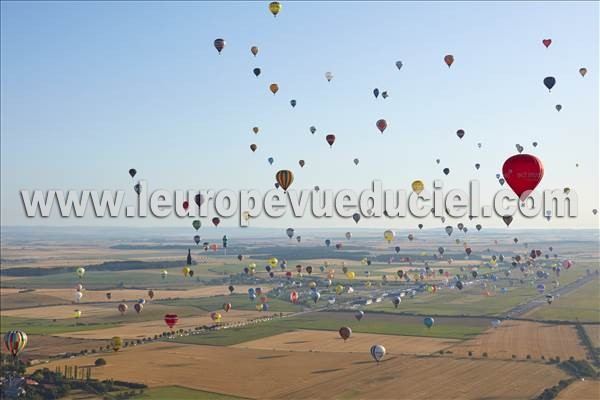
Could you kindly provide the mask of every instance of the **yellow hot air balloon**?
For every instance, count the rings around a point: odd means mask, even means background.
[[[424,184],[423,182],[419,180],[416,180],[412,182],[412,190],[418,194],[420,194],[424,189]]]
[[[391,230],[386,230],[384,233],[384,238],[389,244],[393,239],[394,241],[395,236],[395,232]]]
[[[259,303],[255,305],[256,310],[258,311],[262,311],[263,307],[263,304],[261,303]]]
[[[278,84],[274,83],[270,85],[269,88],[272,93],[275,94],[278,92],[279,88]]]
[[[182,270],[183,275],[187,278],[188,277],[191,270],[189,267],[183,267]]]
[[[79,267],[78,269],[77,267],[76,274],[80,280],[84,275],[85,273],[85,269],[83,267]]]
[[[256,268],[256,264],[254,263],[250,263],[249,265],[248,263],[248,268],[250,269],[254,269]]]
[[[82,311],[77,309],[78,310],[74,310],[73,315],[73,316],[75,319],[79,319],[81,317],[82,313]]]
[[[276,17],[279,12],[281,11],[282,6],[279,1],[274,1],[270,3],[269,4],[269,11]]]
[[[346,273],[346,277],[351,280],[355,278],[355,272],[351,271],[349,271]]]
[[[337,293],[338,295],[342,293],[344,289],[345,288],[341,285],[337,285],[335,288],[336,295]]]
[[[274,257],[270,258],[268,262],[269,262],[269,265],[273,268],[277,267],[278,263],[278,259]]]
[[[242,218],[243,216],[244,220],[248,221],[250,217],[250,213],[246,211],[242,213]]]
[[[117,352],[122,346],[122,341],[121,337],[115,336],[111,338],[111,345],[114,352]]]

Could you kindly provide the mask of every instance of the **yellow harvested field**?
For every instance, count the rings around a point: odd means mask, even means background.
[[[519,359],[523,359],[529,354],[534,359],[539,359],[543,355],[546,359],[558,356],[562,359],[567,359],[572,356],[578,359],[586,359],[586,350],[580,345],[578,335],[574,327],[569,325],[553,325],[541,323],[524,321],[504,321],[502,325],[496,329],[492,328],[473,339],[458,344],[450,348],[454,355],[466,356],[470,350],[474,356],[481,357],[483,352],[487,352],[489,358],[506,359],[511,359],[513,354]]]
[[[374,343],[382,344],[389,354],[429,354],[446,348],[458,342],[458,340],[420,337],[357,333],[353,333],[346,342],[335,331],[302,330],[298,330],[238,344],[231,347],[268,350],[299,351],[362,353]]]
[[[83,315],[87,317],[101,317],[113,315],[117,313],[116,308],[116,304],[112,307],[78,304],[74,304],[70,305],[65,305],[42,307],[35,307],[20,309],[2,310],[1,313],[3,316],[7,316],[31,319],[69,319],[73,318],[73,313],[75,309],[81,310]]]
[[[126,349],[117,353],[103,354],[107,362],[106,366],[92,368],[92,376],[97,379],[116,378],[127,381],[144,383],[152,387],[176,385],[248,398],[273,399],[368,399],[430,399],[434,398],[455,399],[520,399],[533,397],[567,376],[554,366],[544,364],[493,360],[472,360],[445,358],[390,355],[378,365],[371,358],[368,348],[359,353],[328,353],[273,351],[227,347],[191,345],[168,343],[153,343]],[[97,355],[54,361],[46,365],[51,371],[58,365],[92,365]]]
[[[590,380],[586,379],[585,381],[579,381],[575,382],[559,393],[555,400],[596,400],[600,399],[600,381],[596,380]]]
[[[109,339],[115,336],[119,336],[125,339],[139,339],[153,336],[169,330],[164,321],[163,319],[141,322],[132,322],[111,328],[71,332],[54,335],[56,336],[83,339]],[[227,313],[222,312],[223,318],[222,323],[232,323],[241,322],[260,317],[265,317],[265,313],[254,311],[246,311],[232,310]],[[214,323],[207,314],[206,316],[180,318],[178,323],[173,329],[188,329],[203,325],[211,325]]]

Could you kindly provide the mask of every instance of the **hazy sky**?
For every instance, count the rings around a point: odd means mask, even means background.
[[[409,189],[412,180],[421,178],[429,188],[433,179],[444,179],[445,188],[466,188],[470,179],[481,179],[484,203],[500,188],[495,176],[519,143],[542,160],[546,171],[540,189],[569,187],[578,193],[580,217],[575,220],[515,219],[515,227],[598,227],[598,218],[590,210],[598,208],[599,176],[599,6],[597,2],[410,3],[406,2],[284,2],[281,14],[276,19],[267,11],[267,2],[230,3],[2,2],[1,39],[2,225],[187,225],[188,221],[175,219],[26,219],[21,203],[19,189],[127,189],[127,204],[135,200],[128,168],[136,168],[152,189],[271,189],[277,169],[292,169],[295,173],[294,188],[367,189],[373,179],[382,179],[386,188]],[[355,226],[352,220],[307,218],[299,221],[286,217],[275,220],[263,218],[252,222],[257,226],[299,226],[322,227]],[[387,221],[362,219],[363,226],[415,227],[420,221],[427,227],[440,226],[439,220],[410,218]],[[550,94],[541,81],[550,74],[558,80]],[[220,57],[212,45],[219,36],[228,42]],[[325,133],[335,133],[338,140],[331,150],[324,140]],[[382,136],[374,125],[382,117],[390,125]],[[374,99],[373,88],[389,91],[388,99]],[[456,63],[449,69],[443,62],[444,54],[454,54]],[[502,226],[501,219],[479,220],[484,226]],[[279,83],[280,91],[274,97],[267,89],[271,82]],[[460,141],[454,133],[462,127],[467,135]],[[251,45],[261,48],[257,58],[250,55]],[[323,77],[327,70],[336,76],[330,84]],[[264,72],[257,80],[251,70],[257,66]],[[542,44],[544,37],[554,41],[548,50]],[[584,79],[577,72],[584,65],[589,71]],[[399,59],[405,64],[399,72],[394,63]],[[248,148],[252,142],[259,146],[254,154]],[[441,172],[446,166],[452,170],[447,178]],[[252,132],[253,125],[262,129],[257,137]],[[300,158],[307,162],[303,170],[297,165]],[[297,99],[297,108],[290,107],[289,99]],[[308,132],[312,124],[318,129],[314,136]],[[266,162],[269,156],[276,158],[273,167]]]

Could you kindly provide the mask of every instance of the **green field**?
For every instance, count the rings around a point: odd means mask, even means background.
[[[576,290],[555,300],[550,306],[542,306],[525,315],[528,318],[544,320],[554,320],[592,322],[600,323],[600,291],[599,280],[595,279]]]
[[[190,389],[178,386],[167,386],[158,388],[146,389],[143,394],[133,397],[134,399],[155,400],[170,400],[174,399],[181,400],[231,400],[242,399],[244,398],[215,393]]]
[[[490,297],[482,295],[483,290],[478,288],[471,288],[460,291],[446,289],[434,294],[418,294],[414,299],[404,298],[397,309],[392,304],[390,299],[366,307],[365,310],[380,311],[384,312],[397,313],[401,312],[428,315],[463,316],[499,316],[514,307],[538,295],[535,289],[527,287],[508,288],[507,294],[501,294],[499,290],[492,292]]]
[[[419,317],[387,315],[382,313],[366,314],[362,320],[357,322],[352,313],[338,312],[318,312],[295,317],[276,319],[260,323],[254,326],[209,332],[209,333],[178,338],[173,341],[182,343],[208,345],[227,346],[267,337],[299,329],[324,330],[336,331],[343,326],[350,326],[354,332],[395,335],[418,336],[457,339],[466,339],[471,338],[479,334],[489,327],[489,321],[485,319],[471,318],[460,319],[456,318],[436,318],[436,325],[431,329],[427,329],[423,324],[423,318]]]
[[[44,319],[29,319],[14,317],[0,316],[0,333],[4,333],[11,330],[23,330],[30,335],[50,335],[78,331],[101,329],[113,327],[118,324],[112,323],[104,323],[96,324],[78,323],[76,326],[72,321],[68,322],[64,320],[57,320],[57,322],[52,322],[52,320]]]
[[[223,303],[232,303],[232,309],[239,310],[256,310],[256,305],[261,303],[257,300],[253,302],[249,300],[248,295],[234,294],[235,295],[215,296],[199,298],[191,298],[172,300],[157,301],[156,304],[166,305],[178,307],[195,307],[207,312],[218,310],[222,310]],[[297,312],[302,310],[302,306],[275,298],[269,298],[268,302],[269,306],[269,312]]]

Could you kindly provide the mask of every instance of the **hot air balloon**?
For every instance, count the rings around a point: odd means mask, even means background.
[[[419,180],[416,180],[412,182],[411,186],[413,191],[419,194],[424,190],[424,184],[423,182]]]
[[[74,309],[73,316],[76,320],[80,318],[82,314],[82,311],[78,309],[76,309],[75,311]]]
[[[273,15],[275,18],[280,11],[281,11],[282,6],[279,1],[274,1],[270,3],[269,4],[269,10]]]
[[[524,201],[523,195],[525,194],[525,199],[528,192],[535,189],[543,177],[544,173],[544,169],[541,161],[535,156],[528,154],[518,154],[507,159],[504,163],[502,171],[504,177],[506,181],[518,197],[523,201]]]
[[[491,323],[494,328],[498,328],[501,325],[502,321],[498,319],[495,319],[491,321]]]
[[[290,103],[292,107],[295,107],[297,103],[298,102],[294,99],[290,100]]]
[[[480,169],[480,165],[481,164],[477,163],[476,162],[475,167],[477,170]]]
[[[384,238],[389,244],[393,239],[394,241],[395,236],[395,232],[391,230],[386,230],[384,233]]]
[[[299,160],[299,164],[301,167],[302,169],[305,164],[305,161],[303,160]]]
[[[385,119],[380,119],[376,122],[376,126],[380,131],[382,134],[387,127],[387,123]]]
[[[444,57],[444,61],[447,65],[450,68],[454,61],[454,56],[452,55],[447,55]]]
[[[351,328],[349,327],[341,327],[338,332],[339,332],[340,337],[345,341],[351,336],[352,332]]]
[[[357,223],[358,223],[361,217],[359,213],[354,213],[352,217],[356,224]]]
[[[299,294],[295,291],[292,291],[290,294],[290,301],[293,303],[297,303],[299,298]]]
[[[399,70],[401,69],[403,65],[402,61],[396,61],[395,66],[396,64],[397,69]]]
[[[256,151],[258,146],[255,144],[251,144],[250,147],[251,151],[254,152]]]
[[[554,87],[556,83],[556,79],[553,77],[549,76],[549,77],[544,78],[543,82],[549,91]]]
[[[333,79],[333,74],[330,72],[326,72],[325,75],[326,80],[329,82]]]
[[[115,336],[111,338],[111,347],[114,352],[118,352],[121,349],[122,345],[122,341],[121,337]]]
[[[75,272],[78,278],[81,279],[82,279],[85,273],[85,268],[81,267],[78,267]]]
[[[164,270],[162,270],[161,273],[161,278],[164,279],[167,277],[168,273],[168,271]]]
[[[212,224],[213,223],[215,227],[219,227],[218,226],[220,223],[220,218],[216,217],[215,216],[212,220]]]
[[[277,172],[275,177],[277,182],[284,191],[285,193],[289,187],[292,183],[294,178],[292,172],[288,170],[281,170]]]
[[[585,76],[587,73],[587,68],[583,67],[579,69],[579,72],[582,77],[586,77]]]
[[[552,41],[551,39],[543,39],[542,41],[543,45],[547,48],[551,45]]]
[[[314,134],[316,131],[317,130],[315,126],[311,126],[309,129],[309,130],[311,133],[311,134],[315,135]]]
[[[334,143],[336,138],[337,137],[333,134],[328,134],[326,137],[326,141],[330,146],[331,148]]]
[[[386,353],[386,350],[384,346],[380,345],[373,345],[370,350],[372,356],[374,360],[378,363],[382,360]]]
[[[200,193],[196,195],[195,196],[194,200],[198,207],[200,208],[201,206],[204,202],[204,196]]]
[[[138,183],[134,185],[134,190],[138,195],[138,197],[141,193],[142,189],[141,183],[138,182]]]
[[[274,83],[269,86],[270,91],[275,95],[278,92],[279,88],[278,84],[277,84]]]
[[[118,310],[123,316],[126,311],[127,311],[128,307],[126,304],[122,303],[121,302],[118,306]]]
[[[199,220],[194,220],[192,224],[193,227],[197,232],[201,226],[201,221]]]
[[[373,93],[376,99],[378,97],[379,93],[379,89],[375,88],[373,91]]]
[[[220,54],[226,44],[225,40],[221,38],[215,39],[214,46],[218,52]]]
[[[559,112],[561,111],[562,107],[562,105],[561,104],[557,104],[555,107],[555,109]]]
[[[434,320],[432,317],[425,317],[423,321],[424,325],[428,328],[432,328],[433,326],[435,321]]]
[[[359,321],[363,318],[365,313],[361,310],[357,310],[354,315],[357,320]]]
[[[129,172],[128,170],[130,176],[132,177],[130,178],[134,178],[137,173],[137,170],[132,168],[133,169],[129,169]]]
[[[401,302],[401,298],[398,296],[393,298],[392,302],[395,308],[397,309],[399,305]]]
[[[139,303],[135,303],[137,304],[134,304],[134,309],[138,314],[142,311],[143,307],[143,304]]]
[[[82,292],[78,291],[77,290],[74,294],[74,298],[75,302],[79,303],[83,295]]]
[[[261,73],[261,69],[257,67],[253,69],[253,71],[254,75],[258,78]]]
[[[350,240],[352,236],[352,233],[350,232],[346,232],[345,235],[346,239]]]
[[[259,50],[260,49],[256,46],[252,46],[250,49],[251,53],[255,56],[258,54]]]
[[[172,332],[174,326],[177,324],[179,319],[177,314],[167,314],[164,316],[164,320],[166,324]]]

